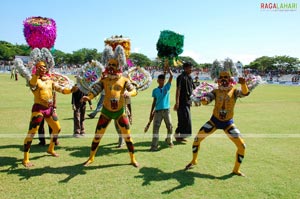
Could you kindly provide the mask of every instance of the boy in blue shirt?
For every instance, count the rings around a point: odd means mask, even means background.
[[[165,122],[167,130],[167,137],[165,140],[171,148],[173,146],[172,137],[172,125],[170,111],[170,93],[171,83],[173,78],[173,74],[169,67],[168,72],[170,76],[168,81],[165,85],[165,75],[163,74],[159,75],[157,80],[158,86],[157,88],[153,89],[152,94],[153,100],[150,115],[150,121],[153,117],[153,133],[152,142],[151,146],[150,151],[157,151],[158,149],[159,134],[159,130],[162,120]]]

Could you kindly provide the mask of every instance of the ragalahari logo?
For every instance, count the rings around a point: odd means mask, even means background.
[[[293,3],[281,2],[283,3],[262,2],[261,4],[260,2],[260,7],[261,11],[297,11],[297,3]]]

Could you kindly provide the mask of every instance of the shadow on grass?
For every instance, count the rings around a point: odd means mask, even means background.
[[[23,167],[22,163],[22,159],[18,159],[14,157],[0,157],[1,161],[0,160],[0,173],[15,174],[20,176],[20,180],[27,180],[33,177],[41,176],[44,174],[66,174],[68,177],[58,182],[66,183],[70,180],[78,175],[85,175],[87,170],[101,169],[111,167],[115,167],[119,166],[130,165],[131,164],[112,164],[96,166],[92,166],[84,167],[83,164],[84,163],[70,166],[56,167],[47,166],[42,168],[34,168],[36,167],[27,168]],[[84,157],[89,158],[90,147],[58,147],[56,148],[64,149],[67,151],[71,151],[70,155],[77,157]],[[127,149],[118,149],[110,146],[114,144],[107,144],[109,145],[100,146],[98,151],[97,156],[107,155],[116,153],[120,153],[127,152]],[[50,156],[52,155],[46,154],[47,146],[42,147],[40,146],[33,147],[32,145],[30,153],[35,152],[45,152],[45,155],[35,156],[31,156],[30,160],[36,160],[46,156]],[[0,149],[14,148],[18,149],[23,150],[23,146],[17,145],[8,145],[4,146],[0,146]],[[1,169],[3,166],[6,169]]]
[[[88,170],[102,169],[103,168],[114,167],[128,165],[130,164],[112,164],[96,166],[92,166],[84,167],[83,164],[77,164],[77,165],[58,167],[54,167],[48,166],[41,168],[33,168],[35,167],[27,168],[16,168],[3,171],[0,171],[1,172],[6,172],[9,174],[16,174],[20,176],[20,180],[27,180],[33,177],[41,176],[45,174],[57,174],[59,175],[64,174],[68,176],[64,179],[59,181],[61,183],[66,183],[68,182],[75,177],[79,175],[85,175]]]
[[[0,167],[5,167],[9,166],[9,168],[4,170],[0,170],[0,172],[7,172],[18,167],[18,164],[22,162],[23,161],[14,157],[0,157],[1,161],[0,162]]]
[[[98,118],[94,117],[96,118],[85,117],[85,120],[90,120],[97,119],[97,120],[100,118],[96,117]],[[62,120],[74,120],[74,118],[72,117],[68,118],[62,118]]]
[[[70,155],[76,157],[86,157],[88,158],[90,151],[90,145],[88,146],[78,146],[80,147],[71,146],[69,147],[61,145],[57,145],[59,146],[55,146],[55,150],[59,152],[59,150],[65,150],[71,152]],[[126,145],[123,145],[122,148],[117,148],[117,143],[113,143],[102,145],[100,143],[97,155],[110,155],[123,153],[128,152]],[[42,145],[35,143],[33,145],[32,143],[30,150],[30,154],[47,152],[47,150],[50,144]],[[24,144],[19,144],[21,145],[4,145],[0,146],[0,150],[7,149],[16,149],[20,151],[21,152],[23,152],[24,148]],[[36,140],[32,141],[36,142]]]
[[[30,148],[30,154],[33,153],[38,153],[45,152],[45,154],[47,150],[49,145],[48,144],[46,145],[32,144]],[[17,149],[21,152],[24,152],[24,145],[22,144],[18,145],[6,145],[0,146],[0,150],[3,149]],[[56,146],[55,149],[58,150],[56,149],[61,149],[62,147],[60,146]]]
[[[40,176],[44,174],[65,174],[69,176],[65,179],[58,182],[67,182],[78,175],[86,174],[86,170],[90,170],[97,169],[120,166],[127,165],[130,164],[112,164],[96,166],[92,166],[84,167],[83,164],[84,163],[71,166],[55,167],[48,166],[43,168],[34,168],[36,167],[27,168],[23,167],[22,163],[22,159],[18,159],[14,157],[0,157],[1,161],[0,162],[0,172],[10,174],[16,174],[20,176],[20,180],[28,179],[32,177]],[[115,148],[116,144],[106,144],[108,145],[103,145],[99,147],[96,158],[100,156],[117,154],[127,152],[127,148],[126,147],[119,149]],[[70,152],[69,156],[70,155],[76,157],[85,157],[88,159],[90,151],[90,146],[76,147],[69,147],[57,146],[56,149],[64,149]],[[41,153],[45,152],[45,154],[40,156],[32,155],[31,156],[30,160],[36,160],[46,156],[52,156],[46,153],[48,146],[42,146],[36,145],[38,146],[33,145],[30,150],[30,154],[37,153]],[[6,149],[13,148],[18,149],[23,152],[23,145],[6,145],[4,146],[0,146],[0,149]],[[6,169],[2,169],[3,166]]]
[[[23,151],[23,146],[25,145],[21,144],[19,145],[4,145],[0,146],[0,150],[5,149],[14,149],[12,148],[16,149],[20,149],[18,150]]]
[[[177,180],[179,183],[179,185],[168,190],[163,191],[162,194],[168,194],[176,190],[181,189],[187,186],[192,186],[195,182],[195,178],[209,179],[212,180],[226,180],[234,176],[233,174],[228,174],[221,176],[218,177],[210,174],[204,174],[192,172],[190,171],[180,170],[168,173],[166,173],[161,170],[157,168],[145,167],[143,167],[138,171],[142,174],[138,176],[134,176],[137,178],[142,178],[144,181],[142,185],[144,186],[149,185],[153,182],[164,181],[168,180],[173,179]]]
[[[48,146],[41,146],[37,144],[38,145],[32,145],[30,149],[30,153],[40,153],[45,152],[45,154],[48,148]],[[24,145],[22,144],[18,145],[8,145],[0,146],[0,150],[5,149],[16,149],[20,151],[22,154],[24,151]],[[59,147],[56,147],[56,149],[59,149]],[[3,162],[1,159],[1,163]]]
[[[119,148],[115,147],[118,145],[115,143],[108,144],[102,145],[100,144],[96,154],[96,157],[101,156],[112,156],[116,154],[124,153],[128,153],[127,147],[125,146],[121,147],[123,148]],[[88,158],[89,156],[91,147],[89,146],[81,146],[79,147],[62,147],[59,149],[63,149],[69,152],[69,156],[70,155],[74,157],[84,157]]]
[[[10,172],[10,171],[15,169],[18,168],[18,165],[22,164],[22,159],[18,159],[14,157],[0,157],[1,161],[0,162],[0,167],[5,167],[10,166],[6,169],[2,170],[0,170],[0,172],[4,173],[6,172]],[[36,156],[30,159],[32,160],[36,160],[43,157],[47,156],[46,153],[45,155],[37,156]]]
[[[72,117],[68,118],[64,118],[61,120],[74,120],[74,118]]]
[[[149,141],[146,141],[144,142],[138,142],[134,143],[134,145],[137,149],[138,146],[140,148],[136,151],[149,151],[151,147],[151,143],[153,142]],[[159,144],[158,151],[163,150],[169,148],[168,144],[167,143],[163,141],[159,141],[158,146]],[[140,147],[145,147],[145,149],[141,149]]]
[[[151,143],[153,142],[149,141],[145,141],[143,142],[135,142],[134,145],[135,147],[139,147],[140,148],[135,151],[149,151],[151,147]],[[170,148],[168,144],[164,141],[159,141],[159,142],[158,146],[159,144],[158,151],[159,151]],[[174,145],[175,148],[176,146],[177,145],[184,145],[187,143],[183,143],[177,142],[175,140]],[[145,149],[141,149],[140,147],[145,147]]]

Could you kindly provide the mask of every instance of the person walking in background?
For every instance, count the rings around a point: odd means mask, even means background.
[[[177,111],[178,125],[175,131],[175,137],[176,141],[181,142],[185,142],[187,137],[191,136],[192,132],[192,125],[191,120],[190,107],[192,103],[190,97],[194,88],[193,81],[191,76],[192,68],[193,67],[191,62],[185,62],[183,65],[183,69],[184,71],[177,77],[176,90],[176,96],[175,100],[176,104],[174,106],[174,110]]]
[[[170,68],[168,70],[170,76],[168,81],[166,85],[165,82],[165,76],[166,75],[162,74],[159,75],[157,80],[158,84],[157,88],[153,89],[152,94],[153,100],[150,113],[150,121],[151,121],[153,117],[153,133],[152,142],[151,146],[150,151],[157,151],[158,149],[159,133],[159,129],[162,121],[163,119],[165,123],[167,128],[167,137],[165,140],[170,147],[173,147],[172,136],[172,125],[170,111],[170,93],[171,83],[173,78],[173,74]]]
[[[18,81],[18,72],[16,68],[14,68],[15,81]]]
[[[13,67],[15,66],[11,67],[10,71],[11,73],[10,79],[15,79],[15,67]]]
[[[74,125],[73,136],[77,138],[81,137],[79,136],[84,136],[85,134],[84,124],[86,107],[86,103],[85,101],[81,101],[82,97],[86,95],[79,89],[76,90],[78,91],[73,92],[72,95],[72,101],[73,117]],[[90,100],[88,100],[89,105],[91,110],[92,110],[92,104]]]

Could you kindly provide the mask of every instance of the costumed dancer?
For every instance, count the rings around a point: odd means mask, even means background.
[[[104,78],[101,78],[101,80],[93,85],[88,95],[82,98],[83,101],[91,100],[99,94],[104,90],[105,91],[105,95],[101,112],[97,125],[94,138],[92,142],[90,154],[89,158],[84,164],[84,166],[87,166],[93,162],[100,142],[105,132],[108,125],[112,119],[116,120],[118,126],[121,131],[122,135],[125,140],[129,153],[132,166],[138,167],[139,165],[135,158],[134,151],[133,141],[131,137],[130,132],[129,120],[124,111],[125,107],[124,103],[125,97],[129,96],[136,96],[137,92],[133,85],[131,84],[130,80],[122,75],[122,68],[126,63],[126,58],[124,50],[122,46],[120,45],[117,46],[114,51],[111,46],[107,45],[104,50],[102,57],[102,62],[106,68],[104,74]]]
[[[65,94],[69,94],[75,89],[70,87],[73,85],[68,80],[66,84],[61,84],[62,79],[69,80],[68,78],[58,74],[49,74],[49,69],[55,66],[53,57],[48,49],[53,47],[56,37],[56,24],[53,19],[40,17],[29,17],[24,22],[24,35],[29,46],[33,49],[30,55],[31,60],[33,61],[34,67],[31,73],[23,64],[22,59],[16,59],[15,64],[22,77],[26,79],[31,90],[34,96],[34,102],[32,110],[28,133],[24,141],[24,158],[22,162],[25,167],[30,167],[34,165],[29,160],[29,153],[33,138],[39,128],[41,122],[44,118],[52,130],[50,143],[47,152],[53,156],[57,157],[59,155],[55,152],[54,147],[61,128],[53,105],[53,90]],[[69,85],[65,87],[61,85]]]
[[[40,49],[36,48],[31,52],[31,57],[35,62],[34,64],[36,68],[35,74],[32,74],[32,78],[29,81],[29,86],[34,96],[34,105],[33,103],[31,118],[27,135],[24,141],[24,154],[23,165],[26,167],[30,167],[34,165],[29,161],[29,153],[33,137],[39,129],[40,124],[43,119],[45,119],[52,131],[50,143],[47,152],[53,156],[58,157],[59,155],[54,151],[54,147],[61,129],[60,124],[58,120],[57,115],[53,107],[53,90],[65,94],[70,94],[76,88],[64,88],[55,82],[48,76],[49,68],[54,66],[54,61],[52,56],[48,49],[44,48]]]
[[[194,140],[192,148],[193,156],[192,161],[187,165],[185,169],[190,169],[197,164],[197,159],[200,148],[200,144],[206,137],[210,135],[218,129],[222,129],[226,134],[229,138],[237,147],[235,164],[232,173],[233,174],[241,176],[245,176],[240,170],[240,166],[244,158],[245,150],[246,145],[244,141],[241,136],[240,132],[235,125],[233,120],[235,103],[237,99],[249,95],[249,90],[246,83],[245,78],[239,77],[238,83],[241,84],[241,89],[234,88],[234,80],[231,73],[235,72],[234,68],[230,69],[230,68],[225,69],[221,67],[213,71],[217,73],[212,72],[212,79],[217,78],[218,88],[217,88],[206,94],[206,96],[202,97],[201,101],[204,106],[210,103],[215,99],[215,103],[213,113],[209,121],[206,122],[200,129]]]
[[[104,40],[105,46],[108,45],[112,47],[112,50],[115,50],[118,45],[122,46],[123,47],[126,59],[126,63],[123,67],[123,75],[128,78],[128,76],[124,70],[126,70],[129,65],[127,61],[128,59],[130,62],[129,58],[131,47],[131,42],[129,38],[125,37],[122,35],[114,35],[116,36],[111,36],[111,37]],[[124,99],[125,107],[124,105],[125,113],[129,120],[130,125],[132,125],[132,121],[131,102],[131,98],[129,95]],[[115,128],[118,134],[118,143],[117,148],[122,148],[122,147],[125,143],[124,139],[123,138],[122,133],[118,126],[117,122],[115,119],[114,124]],[[102,95],[101,98],[103,97]]]
[[[149,72],[143,68],[138,66],[135,66],[129,58],[130,52],[130,39],[121,35],[120,36],[116,35],[106,39],[104,44],[111,46],[114,50],[118,45],[122,46],[125,52],[126,61],[126,65],[124,65],[123,72],[123,76],[124,76],[129,79],[138,92],[142,91],[148,88],[151,84],[152,80],[151,76]],[[129,96],[125,98],[125,112],[129,120],[130,125],[132,125],[133,119],[133,117],[131,105],[131,97]],[[115,126],[119,136],[118,144],[118,148],[120,148],[124,145],[124,141],[122,138],[122,134],[115,121]]]

